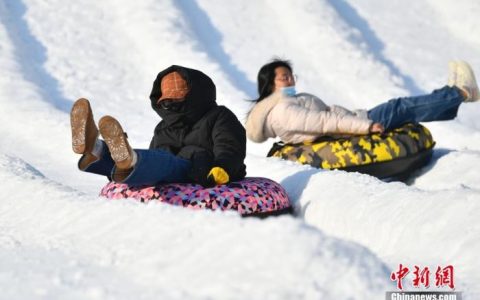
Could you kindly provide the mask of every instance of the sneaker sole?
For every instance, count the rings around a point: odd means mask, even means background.
[[[86,146],[86,129],[88,117],[91,112],[90,106],[88,100],[81,98],[75,102],[72,108],[70,116],[72,135],[72,147],[74,152],[78,154],[84,154]]]
[[[473,82],[469,85],[467,86],[463,86],[463,88],[467,89],[470,95],[470,99],[466,100],[466,102],[471,102],[479,100],[480,93],[478,87],[476,80],[475,75],[469,64],[463,61],[456,62],[457,74],[461,74],[462,79],[466,77],[470,77],[471,78]]]
[[[456,80],[457,76],[457,62],[455,61],[450,61],[448,64],[449,73],[447,85],[451,87],[455,85]]]
[[[132,160],[132,156],[129,144],[122,128],[118,121],[112,117],[108,116],[105,116],[100,119],[99,124],[99,129],[102,136],[109,149],[112,158],[115,162],[116,166],[121,169],[127,169],[131,167]]]

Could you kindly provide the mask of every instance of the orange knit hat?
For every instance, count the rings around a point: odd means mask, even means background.
[[[190,89],[185,79],[176,71],[169,73],[162,78],[161,83],[161,92],[162,94],[158,101],[160,101],[164,99],[168,99],[183,100],[189,91]]]

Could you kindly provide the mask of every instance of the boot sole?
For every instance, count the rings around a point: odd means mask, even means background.
[[[132,160],[132,156],[131,149],[128,143],[127,139],[121,126],[117,120],[110,116],[105,116],[100,119],[99,124],[99,129],[102,136],[109,149],[112,158],[115,162],[116,166],[121,169],[127,169],[131,167]]]
[[[91,112],[91,109],[88,100],[81,98],[75,102],[72,108],[70,116],[72,135],[72,147],[74,152],[78,154],[84,154],[86,147],[86,129],[87,125],[88,117]]]

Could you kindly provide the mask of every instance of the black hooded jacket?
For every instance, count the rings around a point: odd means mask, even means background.
[[[200,71],[179,66],[173,65],[158,74],[154,82],[150,98],[152,107],[163,120],[155,128],[153,139],[150,144],[150,149],[160,149],[168,151],[179,157],[190,160],[192,164],[190,178],[195,182],[200,183],[207,178],[208,174],[212,167],[222,167],[228,174],[231,181],[239,180],[245,177],[246,169],[244,162],[246,154],[246,131],[235,115],[226,107],[216,105],[216,88],[212,80],[206,75]],[[186,81],[189,87],[189,91],[181,105],[179,111],[165,110],[158,106],[157,102],[161,95],[160,83],[162,78],[167,74],[176,70]]]

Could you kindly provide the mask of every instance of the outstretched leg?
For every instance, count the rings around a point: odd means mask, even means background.
[[[183,182],[188,181],[188,176],[191,166],[190,161],[178,157],[166,151],[160,150],[144,150],[132,149],[129,144],[126,134],[117,120],[110,116],[103,116],[99,122],[99,126],[100,132],[105,141],[115,165],[111,173],[111,177],[114,181],[134,185],[151,185],[162,182]]]
[[[379,105],[368,111],[368,117],[375,123],[380,123],[384,126],[386,130],[397,128],[407,123],[415,123],[433,121],[450,120],[456,117],[459,105],[465,100],[459,88],[446,86],[443,88],[435,91],[430,94],[420,96],[392,99],[385,103]]]
[[[479,91],[473,71],[465,61],[449,62],[449,76],[448,85],[429,94],[421,96],[398,98],[379,105],[368,111],[368,116],[373,122],[382,124],[387,130],[396,128],[408,123],[417,123],[421,122],[451,120],[455,118],[459,107],[462,102],[470,102],[479,100]]]

